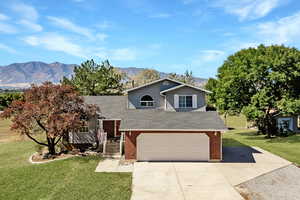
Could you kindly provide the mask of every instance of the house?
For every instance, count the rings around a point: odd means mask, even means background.
[[[291,116],[285,115],[280,115],[276,117],[276,125],[278,129],[284,130],[288,130],[292,132],[299,133],[300,133],[300,115],[295,115]]]
[[[217,112],[211,111],[206,111],[206,95],[209,91],[190,85],[170,79],[164,78],[152,82],[138,87],[127,90],[125,96],[85,96],[86,103],[98,105],[101,111],[101,117],[96,124],[92,123],[86,128],[85,132],[90,131],[92,136],[85,143],[92,142],[93,135],[99,130],[106,132],[110,147],[105,149],[117,148],[120,138],[124,139],[124,149],[125,159],[135,159],[139,161],[218,161],[222,160],[222,132],[227,130]],[[70,141],[74,141],[74,137]]]

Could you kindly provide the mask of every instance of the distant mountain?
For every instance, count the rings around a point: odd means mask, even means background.
[[[43,62],[39,62],[33,61],[34,62],[19,63],[15,63],[5,66],[0,66],[0,88],[21,88],[28,87],[32,83],[37,83],[35,84],[41,83],[46,81],[50,81],[56,83],[60,81],[63,76],[69,77],[72,75],[75,64],[65,64],[57,62],[52,63],[48,64]],[[146,68],[127,67],[129,68],[119,68],[121,71],[126,72],[129,76],[133,76],[137,74]],[[206,82],[206,79],[195,77],[197,84],[202,85]],[[160,72],[161,77],[165,77],[168,76],[168,73]]]

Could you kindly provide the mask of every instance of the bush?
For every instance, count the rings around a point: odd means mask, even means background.
[[[2,110],[7,107],[13,102],[11,101],[17,100],[21,100],[23,97],[23,93],[17,92],[11,92],[7,93],[0,93],[0,110]]]

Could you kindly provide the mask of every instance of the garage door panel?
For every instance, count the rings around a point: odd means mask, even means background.
[[[157,133],[153,134],[149,133],[140,134],[137,138],[137,159],[143,161],[172,161],[170,160],[179,161],[205,161],[209,160],[209,138],[206,134],[192,133],[186,133],[182,134],[178,133]]]

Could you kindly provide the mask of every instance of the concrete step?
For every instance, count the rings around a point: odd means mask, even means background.
[[[106,153],[102,156],[105,158],[121,158],[121,154],[119,153]]]

